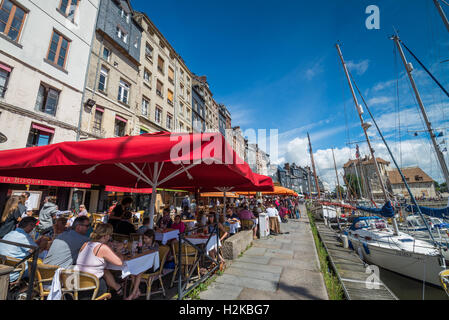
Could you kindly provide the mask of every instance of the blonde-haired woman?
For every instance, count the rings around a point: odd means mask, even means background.
[[[113,227],[109,224],[98,224],[90,236],[90,241],[85,243],[81,248],[77,259],[76,268],[77,270],[90,273],[96,275],[100,281],[99,295],[107,292],[106,284],[115,290],[118,295],[122,295],[123,291],[122,286],[116,282],[111,272],[106,269],[107,263],[117,266],[123,266],[123,259],[113,251],[107,244],[109,241],[113,232]]]
[[[7,201],[2,215],[0,221],[0,238],[3,238],[5,235],[14,230],[18,222],[20,222],[22,215],[19,206],[20,200],[20,196],[11,196]]]

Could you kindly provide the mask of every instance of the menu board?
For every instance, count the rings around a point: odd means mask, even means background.
[[[33,209],[31,210],[39,210],[42,195],[42,191],[35,191],[17,190],[13,190],[12,193],[12,195],[19,196],[23,193],[25,192],[29,192],[30,194],[30,198],[28,199]]]

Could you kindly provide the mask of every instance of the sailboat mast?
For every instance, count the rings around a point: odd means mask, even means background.
[[[448,31],[449,31],[449,22],[439,2],[439,0],[433,0],[434,3],[445,25]]]
[[[311,200],[312,198],[311,183],[311,171],[309,166],[308,168],[308,180],[309,194]]]
[[[337,168],[335,159],[334,150],[333,148],[332,150],[333,158],[335,171],[337,180],[337,195],[340,200],[341,201],[342,201],[342,197],[341,193],[339,180]]]
[[[406,70],[417,100],[427,128],[429,134],[434,148],[446,182],[449,186],[449,172],[444,156],[439,147],[436,140],[436,137],[432,129],[431,124],[428,118],[424,105],[417,87],[412,74],[413,68],[411,64],[407,62],[406,58],[402,49],[398,35],[394,35],[392,38],[394,41],[398,49],[402,59],[404,66]]]
[[[376,158],[374,154],[374,149],[372,148],[370,140],[367,131],[370,126],[369,124],[364,122],[362,115],[363,115],[363,110],[361,105],[359,104],[353,88],[346,64],[343,57],[340,47],[337,43],[336,47],[338,51],[344,70],[353,98],[360,120],[370,152],[373,159],[376,171],[384,197],[386,201],[389,199],[384,183],[382,179],[378,163]]]
[[[309,144],[309,148],[311,159],[312,166],[315,180],[317,190],[318,194],[318,199],[322,198],[321,197],[321,194],[319,185],[317,176],[316,169],[314,161],[312,147],[310,139],[309,133],[307,133],[308,137]]]

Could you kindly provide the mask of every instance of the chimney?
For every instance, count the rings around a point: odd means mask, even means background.
[[[290,171],[290,164],[289,163],[285,163],[284,167],[286,171]]]

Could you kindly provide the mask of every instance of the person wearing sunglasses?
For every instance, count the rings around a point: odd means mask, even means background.
[[[78,254],[84,243],[89,241],[89,239],[86,235],[90,226],[90,219],[86,216],[80,216],[74,220],[72,227],[58,236],[53,242],[43,262],[46,264],[59,266],[62,268],[67,268],[76,264]]]

